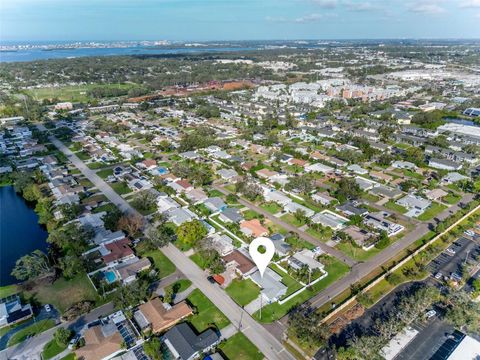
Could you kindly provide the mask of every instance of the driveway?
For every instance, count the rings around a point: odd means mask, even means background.
[[[56,321],[56,323],[60,323],[60,315],[58,311],[51,306],[51,311],[47,312],[44,307],[41,307],[39,311],[35,315],[33,319],[33,317],[29,320],[15,327],[3,335],[0,339],[0,350],[4,350],[7,346],[8,342],[12,336],[20,330],[32,325],[36,322],[47,319],[52,319]]]

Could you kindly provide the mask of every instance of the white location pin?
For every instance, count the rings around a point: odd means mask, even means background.
[[[275,250],[274,244],[269,238],[263,237],[258,237],[251,242],[249,248],[249,253],[259,270],[260,274],[262,278],[265,271],[274,254]],[[262,245],[265,249],[264,253],[259,252],[258,249]]]

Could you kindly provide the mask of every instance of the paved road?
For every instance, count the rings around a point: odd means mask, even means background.
[[[140,214],[126,201],[118,194],[102,179],[97,175],[95,170],[89,169],[87,165],[81,160],[69,149],[59,140],[55,136],[50,136],[49,139],[57,148],[65,154],[71,163],[77,167],[85,177],[91,181],[97,189],[103,193],[109,200],[120,208],[124,212],[134,214]],[[46,130],[42,125],[38,125],[38,128],[42,131]]]
[[[203,291],[209,298],[229,319],[237,328],[241,325],[240,329],[259,349],[268,359],[293,359],[293,357],[287,352],[282,344],[261,325],[254,320],[246,311],[242,309],[229,297],[225,293],[218,285],[212,284],[206,279],[204,272],[199,269],[195,263],[194,263],[171,243],[168,247],[161,248],[165,255],[171,259],[175,259],[174,263],[181,269],[184,274],[188,274],[189,278],[195,286]]]
[[[54,333],[58,327],[67,327],[73,330],[78,331],[86,324],[106,315],[110,314],[114,311],[114,307],[112,303],[108,303],[93,310],[89,313],[81,316],[73,321],[61,324],[27,340],[19,344],[6,349],[0,352],[0,360],[41,360],[40,355],[46,343],[52,340]]]
[[[407,248],[416,241],[428,233],[431,227],[436,225],[435,219],[431,221],[419,224],[414,230],[410,232],[387,248],[366,262],[355,265],[347,276],[336,282],[311,299],[312,306],[316,307],[320,307],[347,289],[353,284],[357,282],[374,270],[394,257],[401,251]],[[454,205],[437,216],[440,222],[446,219],[459,210],[458,205]],[[466,194],[460,202],[467,203],[473,200],[473,194]]]
[[[248,207],[253,210],[265,216],[266,218],[282,227],[291,232],[296,233],[303,239],[321,248],[325,252],[343,261],[350,266],[356,265],[354,264],[358,263],[340,251],[320,241],[311,235],[290,224],[289,224],[278,218],[273,215],[267,211],[247,200],[240,198],[237,201],[241,204]],[[221,186],[217,185],[213,185],[214,188],[226,195],[233,193],[231,192]]]
[[[240,330],[251,340],[268,359],[272,360],[295,359],[275,337],[259,324],[246,312],[242,309],[221,289],[207,280],[203,271],[198,268],[192,261],[173,245],[168,246],[160,249],[180,270],[184,274],[189,278],[196,287],[202,290],[208,297],[229,319],[236,327],[242,319],[242,326]],[[105,181],[94,173],[96,172],[90,169],[60,141],[53,136],[50,136],[50,140],[59,150],[63,152],[76,167],[113,203],[124,211],[135,214],[140,214],[128,204],[128,202],[116,193]],[[40,126],[39,129],[45,131],[44,127]]]
[[[312,306],[317,308],[322,306],[341,293],[346,290],[383,264],[387,262],[403,250],[428,233],[432,227],[436,225],[436,220],[431,220],[430,222],[418,223],[414,230],[408,233],[402,238],[366,262],[357,263],[345,256],[339,251],[328,246],[320,242],[321,249],[334,256],[343,260],[349,264],[354,264],[349,274],[337,281],[309,300]],[[237,200],[243,205],[248,207],[255,211],[260,213],[272,221],[286,228],[287,230],[295,232],[306,240],[315,244],[319,243],[317,239],[291,225],[285,223],[263,209],[250,202],[243,199]],[[445,210],[436,217],[439,221],[443,221],[459,210],[459,206],[455,205]],[[467,203],[473,200],[473,194],[466,194],[459,203]],[[215,188],[225,194],[231,193],[224,188],[218,185],[214,185]],[[284,327],[288,319],[288,314],[281,321]]]

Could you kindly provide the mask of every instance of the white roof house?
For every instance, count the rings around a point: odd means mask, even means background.
[[[315,259],[319,254],[318,252],[314,252],[308,249],[305,249],[296,253],[288,259],[288,262],[291,267],[297,270],[301,269],[301,268],[306,265],[311,269],[309,270],[319,269],[323,271],[324,265]]]
[[[306,172],[314,172],[329,173],[334,172],[335,169],[329,166],[319,163],[313,163],[315,164],[308,165],[305,169]]]
[[[262,290],[261,291],[262,296],[269,302],[274,302],[278,300],[287,293],[288,287],[282,283],[282,276],[278,274],[274,271],[267,267],[262,277],[259,271],[257,271],[250,276],[251,280],[257,284]]]
[[[305,216],[309,217],[309,218],[315,215],[315,213],[312,209],[308,208],[307,207],[292,201],[293,202],[287,203],[289,204],[284,205],[284,210],[290,213],[295,213],[299,210],[305,213]]]

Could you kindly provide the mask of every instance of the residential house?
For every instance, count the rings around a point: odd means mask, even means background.
[[[200,334],[196,334],[189,324],[185,323],[181,323],[176,325],[165,333],[163,337],[164,342],[173,356],[173,359],[184,360],[192,360],[198,357],[202,353],[206,352],[212,349],[219,343],[220,339],[219,335],[213,330],[209,328]]]
[[[238,177],[238,173],[235,170],[231,169],[221,169],[217,171],[217,174],[224,180],[228,181],[232,181]]]
[[[22,303],[19,295],[13,295],[0,299],[0,328],[12,325],[25,320],[33,316],[33,311],[31,305],[29,304],[22,305]]]
[[[253,261],[241,252],[239,250],[235,250],[230,253],[222,257],[226,267],[228,268],[232,268],[243,277],[245,277],[253,273],[257,268]]]
[[[134,315],[134,319],[142,331],[150,330],[152,333],[157,334],[162,332],[172,327],[185,318],[193,314],[193,311],[185,301],[180,302],[172,306],[164,303],[157,297],[140,305]]]
[[[312,198],[313,200],[325,206],[327,206],[336,201],[338,201],[336,199],[328,195],[328,193],[324,192],[320,193],[318,192],[314,194],[313,193]]]
[[[175,200],[170,197],[158,197],[157,200],[157,206],[159,213],[163,213],[171,209],[178,208],[180,208],[180,206]]]
[[[285,242],[285,236],[279,233],[276,233],[270,236],[270,237],[275,247],[275,252],[281,257],[283,257],[289,254],[292,249],[291,245]]]
[[[294,214],[298,211],[299,211],[303,212],[305,216],[309,218],[315,215],[315,212],[311,209],[305,206],[292,201],[283,207],[286,212]]]
[[[376,213],[370,213],[365,216],[364,221],[365,224],[374,228],[379,231],[385,231],[389,237],[395,236],[404,230],[403,226],[386,219],[390,215],[386,212],[378,212]]]
[[[319,269],[319,270],[323,271],[324,265],[315,259],[322,253],[320,252],[315,252],[309,249],[305,249],[296,253],[288,258],[288,262],[289,266],[295,270],[299,270],[303,268],[301,267],[307,266],[311,271],[315,269]]]
[[[259,271],[254,272],[250,277],[251,280],[258,285],[261,289],[261,295],[266,299],[267,303],[271,303],[277,301],[287,293],[288,287],[282,283],[282,276],[278,274],[274,271],[267,267],[262,277]]]
[[[318,223],[331,228],[334,230],[339,230],[343,228],[345,224],[349,221],[348,219],[328,210],[325,210],[321,212],[314,215],[311,219],[312,223],[318,224]]]
[[[243,216],[241,214],[238,209],[234,208],[227,207],[219,214],[219,218],[222,222],[227,223],[239,223],[244,220]]]
[[[250,220],[245,220],[240,223],[240,229],[245,235],[253,237],[257,237],[264,236],[268,235],[268,229],[267,229],[263,226],[262,225],[258,219],[254,219]]]
[[[433,168],[438,169],[453,171],[455,170],[459,170],[463,167],[462,166],[461,164],[447,159],[431,158],[429,161],[428,165]]]
[[[125,261],[131,258],[135,257],[133,250],[130,247],[131,241],[125,237],[124,239],[116,241],[111,242],[107,244],[101,245],[100,250],[102,254],[102,259],[106,265],[118,264],[118,262]]]
[[[186,192],[185,195],[193,204],[199,204],[205,201],[208,197],[208,195],[201,189],[193,189],[193,190]]]
[[[185,222],[189,222],[197,218],[197,217],[193,212],[188,209],[182,208],[174,208],[166,212],[167,215],[169,219],[169,221],[173,222],[175,225],[179,226]]]
[[[101,319],[98,324],[86,328],[82,335],[86,344],[74,351],[78,359],[91,360],[105,360],[110,359],[120,353],[125,351],[124,344],[128,347],[132,346],[132,340],[135,340],[134,334],[129,325],[127,320],[121,312],[117,312],[106,318]],[[132,336],[127,341],[119,330],[121,326],[123,334]]]
[[[233,240],[228,236],[224,234],[214,234],[209,237],[209,238],[214,249],[222,256],[224,256],[232,252],[235,248],[233,244]]]
[[[116,271],[119,277],[123,284],[128,284],[136,280],[137,276],[140,272],[148,270],[151,266],[151,261],[147,258],[140,258],[135,257],[128,260],[116,267]]]
[[[218,197],[213,197],[206,200],[205,200],[203,204],[211,211],[214,212],[220,212],[227,208],[228,206],[223,200],[222,198]]]
[[[194,188],[188,181],[184,180],[176,180],[178,181],[171,182],[167,185],[172,188],[178,193],[187,192],[193,190]]]

